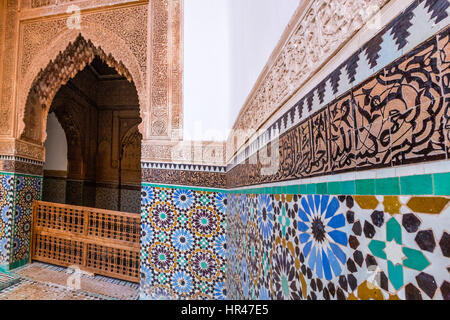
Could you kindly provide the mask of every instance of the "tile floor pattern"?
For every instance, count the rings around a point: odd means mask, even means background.
[[[82,275],[80,278],[80,289],[72,290],[68,285],[68,280],[71,276],[73,271],[69,271],[65,268],[36,262],[17,269],[13,273],[7,274],[0,274],[0,300],[117,300],[137,300],[139,291],[139,285],[137,284],[124,281],[101,276]]]
[[[28,261],[30,239],[32,208],[33,201],[41,199],[41,192],[42,178],[38,177],[25,175],[0,173],[0,264],[10,269],[23,265]]]

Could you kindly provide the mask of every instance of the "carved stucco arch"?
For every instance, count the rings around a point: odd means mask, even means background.
[[[128,46],[121,38],[111,31],[98,24],[90,22],[82,22],[81,29],[68,29],[62,32],[52,40],[49,46],[44,46],[33,58],[24,77],[20,83],[18,93],[18,114],[17,137],[21,136],[25,129],[26,124],[24,120],[27,100],[31,89],[33,85],[39,76],[41,71],[53,62],[59,54],[64,52],[70,44],[74,42],[80,35],[87,41],[91,42],[95,48],[100,49],[107,55],[110,55],[116,61],[122,64],[130,74],[138,95],[140,110],[140,115],[142,120],[139,130],[142,135],[148,112],[146,89],[146,83],[143,70],[141,70],[137,59]],[[49,106],[46,106],[45,115],[42,120],[42,126],[44,133],[46,129],[46,122]],[[58,83],[58,89],[64,83]],[[54,98],[54,94],[51,100]]]

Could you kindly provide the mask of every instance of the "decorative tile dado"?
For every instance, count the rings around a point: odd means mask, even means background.
[[[225,194],[218,192],[214,192],[143,185],[142,190],[141,284],[141,299],[148,299],[160,298],[169,299],[225,299],[227,295],[225,280],[226,273],[227,239],[226,235],[227,225],[226,217],[227,207],[227,198]]]
[[[17,173],[35,175],[39,175],[39,176],[43,175],[43,163],[39,161],[31,160],[24,158],[15,157],[11,156],[2,156],[0,159],[0,171],[2,172]]]
[[[411,51],[415,47],[447,25],[449,20],[450,2],[446,0],[421,0],[414,2],[367,43],[280,117],[262,134],[254,139],[243,151],[238,153],[228,164],[228,171],[245,161],[276,138],[291,134],[294,128],[303,129],[301,123],[313,118],[312,114],[324,106],[323,110],[329,109],[331,135],[327,155],[332,161],[328,164],[334,169],[345,169],[356,164],[369,165],[373,162],[365,162],[364,155],[372,153],[374,139],[386,139],[385,131],[389,127],[394,130],[394,141],[399,145],[406,139],[414,139],[411,134],[418,135],[407,129],[399,130],[401,122],[408,126],[413,121],[424,121],[422,136],[417,138],[421,141],[430,140],[431,146],[412,146],[412,141],[404,148],[394,147],[391,155],[391,149],[385,148],[386,159],[382,157],[374,164],[401,164],[414,161],[413,152],[417,152],[418,156],[423,155],[439,157],[443,151],[444,132],[439,123],[427,118],[417,118],[420,110],[405,112],[409,108],[421,106],[427,110],[430,117],[440,116],[447,105],[446,99],[439,100],[448,84],[440,74],[446,72],[446,63],[440,60],[448,55],[448,28],[425,44]],[[359,118],[364,107],[355,110],[359,114],[353,115],[352,106],[367,103],[366,108],[381,98],[382,112],[369,115],[381,121],[360,126]],[[259,118],[260,113],[244,108],[235,126],[250,123],[250,119],[267,120],[267,116]],[[425,82],[414,76],[414,63],[417,59],[421,60]],[[357,155],[351,150],[361,144],[363,149]],[[347,91],[366,80],[359,94],[357,88]],[[397,112],[397,116],[390,119],[384,118],[390,112]],[[407,56],[386,67],[390,63],[399,58],[406,52],[410,52]],[[229,152],[233,149],[230,136],[227,146]],[[356,129],[356,137],[348,133]],[[274,106],[270,107],[270,113],[274,112]],[[309,128],[307,132],[303,130],[301,134],[309,134]],[[271,105],[262,102],[257,105]],[[416,31],[420,22],[421,29]],[[350,126],[347,130],[342,125]],[[382,122],[378,116],[384,117]],[[422,131],[417,127],[417,133]],[[310,145],[314,148],[321,147]]]
[[[42,181],[42,177],[30,176],[28,175],[0,173],[0,189],[1,197],[0,204],[1,216],[0,223],[1,227],[0,250],[0,264],[7,269],[12,269],[27,263],[29,259],[31,232],[31,224],[32,208],[33,200],[41,200]]]
[[[449,229],[450,197],[422,197],[422,209],[411,205],[416,196],[369,196],[296,194],[292,195],[248,194],[229,194],[228,234],[229,242],[227,279],[230,299],[324,299],[328,300],[359,299],[450,299],[448,288],[448,274],[450,243]],[[252,206],[247,205],[251,199],[255,199],[256,216],[248,220],[252,213]],[[259,256],[258,263],[252,262],[255,256]],[[252,232],[254,223],[258,232]]]
[[[19,174],[16,178],[15,187],[16,191],[15,198],[15,210],[12,231],[12,259],[11,264],[15,267],[28,263],[29,259],[31,240],[31,227],[32,211],[33,201],[41,199],[42,181],[42,177],[20,176]]]
[[[211,172],[215,172],[226,173],[226,167],[220,166],[203,165],[187,164],[162,163],[141,162],[142,169],[150,169],[173,170],[184,170],[188,171]]]

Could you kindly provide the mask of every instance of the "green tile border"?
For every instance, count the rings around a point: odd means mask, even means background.
[[[263,187],[255,187],[243,189],[226,190],[222,191],[233,194],[295,194],[317,194],[340,195],[450,195],[450,173],[438,173],[436,174],[417,175],[409,176],[374,179],[365,179],[342,181],[336,181],[308,184],[300,184],[283,186]]]
[[[375,179],[364,179],[341,181],[336,181],[308,184],[299,184],[280,186],[260,187],[254,186],[249,188],[237,189],[232,190],[208,188],[142,183],[143,186],[147,186],[176,189],[187,189],[195,191],[218,192],[233,194],[317,194],[340,195],[450,195],[450,173],[439,173],[435,174],[418,175]]]
[[[359,195],[375,195],[375,179],[365,179],[361,180],[356,180],[355,182],[356,190],[356,194]]]
[[[426,175],[419,175],[400,177],[400,187],[402,195],[433,195],[433,177],[430,173]]]
[[[351,180],[349,181],[341,181],[341,192],[342,194],[351,195],[355,195],[356,193],[356,185],[355,180]]]
[[[43,177],[41,176],[27,174],[6,172],[0,171],[0,175],[7,176],[11,176],[13,179],[12,205],[10,210],[12,210],[11,219],[10,234],[8,234],[10,244],[9,259],[6,264],[0,267],[0,271],[6,271],[10,270],[26,265],[29,261],[30,251],[27,257],[18,261],[14,261],[13,254],[14,249],[12,245],[14,243],[14,239],[17,232],[16,212],[18,197],[17,184],[18,178],[22,177],[35,179],[39,179],[41,182],[41,186],[40,191],[38,196],[38,200],[42,199],[42,195],[43,189],[42,185],[43,181]],[[29,209],[25,209],[24,214],[32,215],[31,208],[27,208]],[[29,243],[31,247],[31,234],[30,232]]]
[[[9,274],[9,271],[7,263],[0,265],[0,272],[2,273]]]
[[[235,194],[321,194],[338,195],[342,194],[349,195],[450,195],[450,172],[448,173],[442,173],[375,179],[366,179],[342,181],[336,181],[308,184],[299,184],[282,186],[260,187],[255,186],[250,188],[229,190],[221,188],[208,188],[146,183],[140,184],[143,186],[157,187],[162,188],[190,190],[194,191],[217,192]],[[0,175],[26,176],[36,178],[42,178],[42,176],[30,175],[18,173],[2,172],[0,170]]]
[[[325,183],[320,183],[316,185],[316,192],[319,194],[328,194],[328,185],[325,181]]]
[[[329,182],[328,185],[328,190],[327,188],[328,193],[333,194],[341,194],[341,183],[339,182]]]
[[[23,259],[18,261],[12,262],[9,266],[9,270],[12,270],[18,268],[27,264],[28,264],[29,260],[29,258],[25,258]]]
[[[437,195],[450,195],[450,173],[446,173],[442,174],[434,174],[433,176],[434,190],[434,194]]]

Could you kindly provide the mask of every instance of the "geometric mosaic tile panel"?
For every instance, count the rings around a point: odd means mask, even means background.
[[[0,240],[0,263],[3,268],[8,270],[18,267],[27,263],[29,259],[31,234],[31,227],[32,207],[34,200],[41,200],[42,181],[42,177],[8,173],[0,173],[0,206],[1,214],[0,225],[1,229]]]
[[[303,195],[229,194],[228,236],[229,240],[227,284],[229,299],[306,299],[310,300],[359,299],[394,299],[409,300],[450,299],[449,282],[450,258],[450,196],[435,197],[407,196]]]
[[[225,299],[227,294],[225,280],[226,270],[227,240],[226,236],[227,222],[226,218],[227,198],[226,194],[218,192],[184,189],[179,189],[142,185],[141,246],[141,299]]]
[[[10,264],[12,269],[28,262],[30,255],[31,227],[32,209],[33,201],[41,199],[42,181],[42,177],[37,177],[21,175],[15,175],[15,187],[14,206],[15,210],[14,214],[12,230],[12,246],[11,259]]]
[[[12,219],[12,215],[14,204],[14,179],[13,175],[9,174],[0,174],[0,215],[0,265],[8,267],[9,259],[10,246]]]

